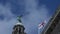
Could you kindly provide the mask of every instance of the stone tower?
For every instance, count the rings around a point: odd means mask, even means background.
[[[20,17],[18,17],[18,23],[15,23],[17,24],[13,27],[13,31],[12,34],[26,34],[24,31],[25,29],[23,25]]]

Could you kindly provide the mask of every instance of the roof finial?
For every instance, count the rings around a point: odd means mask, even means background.
[[[21,16],[17,16],[18,23],[15,25],[23,25],[21,20],[22,14]]]
[[[17,20],[21,23],[22,23],[21,18],[23,16],[17,16]]]

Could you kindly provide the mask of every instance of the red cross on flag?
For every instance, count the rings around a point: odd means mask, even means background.
[[[44,21],[38,25],[38,29],[39,29],[43,28],[46,24],[46,21]]]

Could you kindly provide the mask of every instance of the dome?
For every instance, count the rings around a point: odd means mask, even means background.
[[[23,24],[19,22],[17,23],[15,24],[17,25],[23,25]]]

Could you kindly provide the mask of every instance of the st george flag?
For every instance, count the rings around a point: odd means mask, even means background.
[[[46,20],[42,22],[38,25],[38,34],[42,34],[41,33],[46,24]]]

